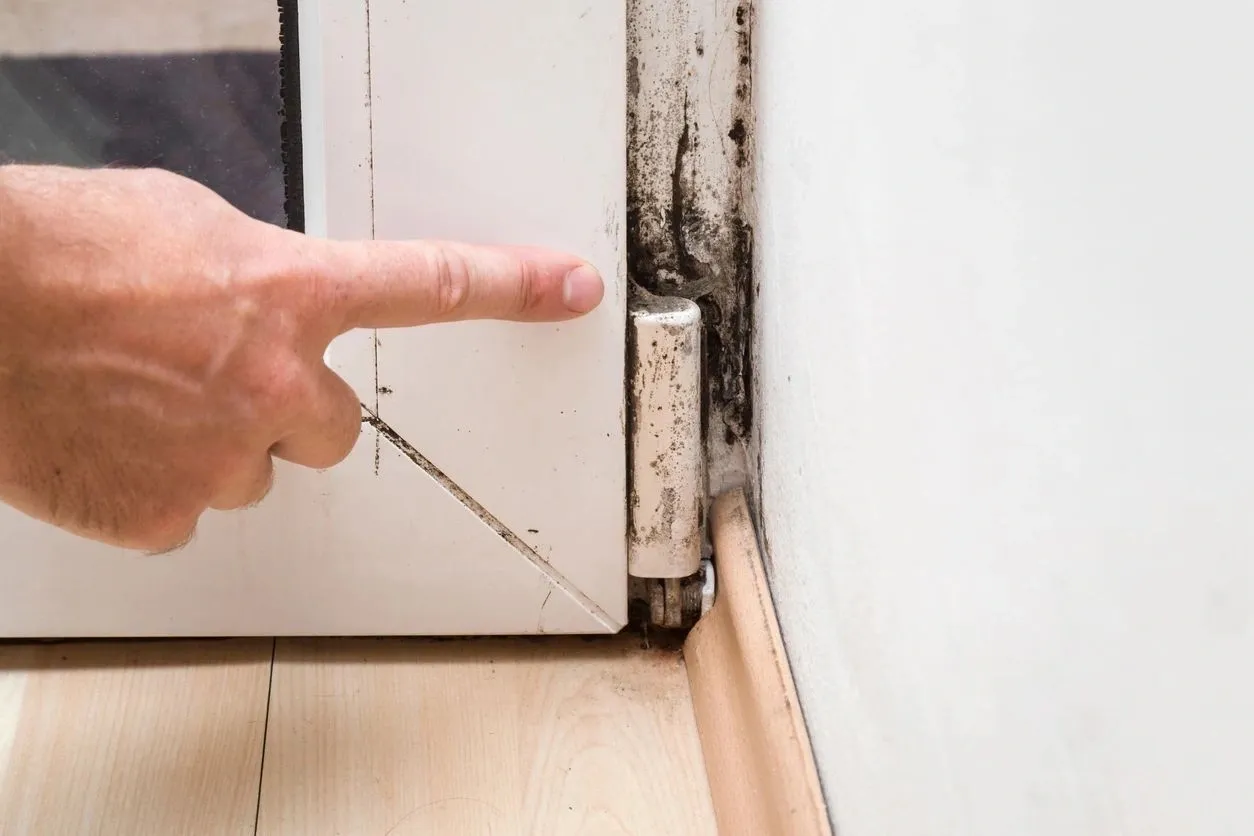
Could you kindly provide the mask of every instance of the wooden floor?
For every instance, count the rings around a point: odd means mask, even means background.
[[[684,664],[678,652],[641,648],[636,637],[611,639],[481,640],[252,640],[0,645],[0,834],[190,834],[367,834],[393,836],[502,834],[676,836],[717,832]]]

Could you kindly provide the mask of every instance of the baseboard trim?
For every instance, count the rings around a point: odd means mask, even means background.
[[[790,836],[831,836],[831,829],[808,736],[782,640],[746,500],[740,490],[719,497],[710,516],[719,586],[715,603],[688,636],[684,650],[694,707],[720,836],[783,834]]]

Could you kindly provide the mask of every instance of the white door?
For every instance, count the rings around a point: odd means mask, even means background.
[[[477,634],[617,631],[626,620],[625,291],[625,11],[623,3],[579,0],[302,0],[298,9],[306,229],[312,234],[340,237],[434,237],[558,247],[590,258],[607,280],[607,297],[597,312],[578,322],[547,326],[481,323],[350,334],[330,347],[329,362],[357,389],[363,403],[363,435],[347,462],[327,472],[308,472],[280,463],[272,495],[256,510],[206,515],[192,544],[176,554],[148,558],[94,545],[0,507],[0,636],[299,634]]]

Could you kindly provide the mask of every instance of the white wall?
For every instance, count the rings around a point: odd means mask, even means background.
[[[777,603],[839,836],[1062,834],[1247,834],[1254,831],[1254,48],[1254,4],[1239,0],[1144,4],[1126,0],[777,0],[759,3],[755,46],[759,160],[761,506]]]

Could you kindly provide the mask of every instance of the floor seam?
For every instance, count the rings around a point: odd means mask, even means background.
[[[274,673],[277,655],[277,636],[271,640],[272,642],[265,710],[264,715],[259,768],[256,796],[256,805],[254,819],[254,836],[258,835],[262,800],[262,790],[264,783],[265,763],[274,678]]]
[[[553,586],[563,591],[591,615],[603,627],[613,633],[624,627],[590,597],[575,586],[556,568],[446,474],[363,403],[363,423],[370,425],[376,432],[439,484],[461,504],[474,514],[495,533],[547,578]]]

